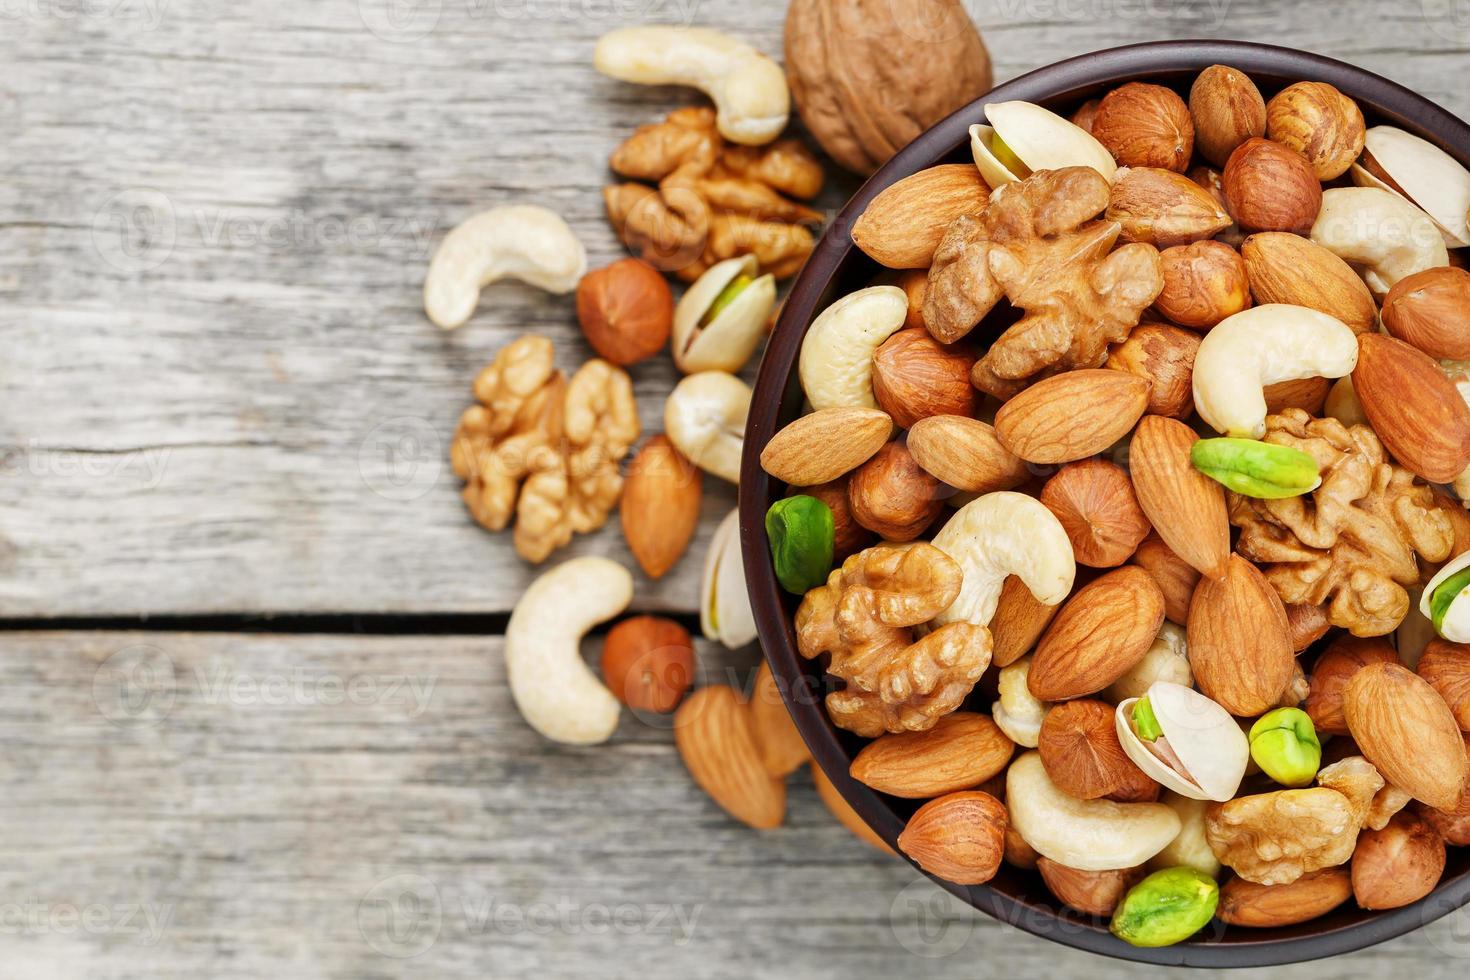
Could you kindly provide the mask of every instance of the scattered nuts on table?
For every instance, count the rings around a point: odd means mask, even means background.
[[[651,616],[638,616],[621,621],[609,631],[604,641],[601,664],[604,681],[619,700],[636,711],[664,713],[673,711],[694,680],[694,648],[688,632],[672,620]]]
[[[703,475],[672,445],[667,436],[659,435],[649,440],[634,457],[629,465],[620,506],[620,517],[625,540],[634,557],[650,578],[659,579],[675,566],[686,551],[697,529],[702,497]]]
[[[664,420],[666,434],[678,451],[705,472],[732,483],[738,483],[745,425],[752,393],[750,387],[738,378],[726,372],[710,371],[688,375],[677,384],[665,403]]]
[[[617,365],[627,366],[655,355],[667,344],[674,314],[672,294],[666,279],[654,268],[637,259],[627,258],[592,272],[582,278],[576,293],[578,319],[587,341],[602,358]]]
[[[721,262],[710,268],[686,291],[672,315],[673,355],[676,366],[686,374],[715,370],[736,373],[748,362],[765,333],[765,325],[776,303],[776,289],[773,275],[759,275],[758,264],[753,256],[745,255]]]

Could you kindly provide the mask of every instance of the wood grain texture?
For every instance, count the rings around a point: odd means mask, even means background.
[[[134,0],[81,4],[0,3],[0,165],[0,616],[303,611],[507,611],[532,574],[505,543],[470,524],[444,458],[473,373],[520,330],[552,336],[567,367],[586,357],[569,302],[515,284],[494,287],[469,326],[446,336],[423,318],[418,291],[431,248],[447,228],[486,206],[526,200],[563,211],[598,264],[622,254],[600,211],[607,153],[631,130],[696,97],[683,90],[630,86],[599,77],[589,65],[595,37],[625,23],[692,21],[730,30],[773,54],[780,51],[782,3],[719,4],[694,0],[334,0],[318,3]],[[1459,111],[1470,107],[1458,78],[1470,45],[1470,21],[1451,0],[1305,2],[1114,0],[972,0],[1002,79],[1087,50],[1158,37],[1238,37],[1300,45],[1376,69]],[[693,609],[701,550],[715,521],[733,505],[733,489],[712,481],[696,553],[660,584],[640,582],[640,606]],[[655,432],[674,373],[666,359],[634,369],[646,431]],[[627,557],[615,525],[569,551]],[[837,178],[822,203],[834,208],[855,185]]]
[[[818,801],[804,770],[792,777],[786,826],[760,834],[728,819],[686,776],[666,727],[627,717],[608,745],[573,750],[543,742],[515,713],[505,681],[500,639],[476,637],[342,637],[128,632],[8,634],[0,649],[0,823],[0,924],[7,980],[256,978],[523,977],[837,977],[1044,978],[1087,974],[1110,980],[1138,977],[1138,968],[1063,949],[967,910],[897,859],[880,854],[847,834]],[[1402,974],[1432,980],[1462,976],[1469,915],[1359,955],[1255,974],[1277,980]],[[706,679],[749,684],[752,658],[703,648]]]

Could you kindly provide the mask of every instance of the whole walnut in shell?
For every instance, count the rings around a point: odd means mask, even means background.
[[[870,174],[930,126],[989,91],[994,78],[986,46],[960,0],[791,0],[785,27],[785,60],[791,93],[802,120],[828,154],[843,167],[860,174]]]

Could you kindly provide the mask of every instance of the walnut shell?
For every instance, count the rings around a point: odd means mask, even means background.
[[[792,0],[785,25],[785,61],[792,97],[803,122],[830,156],[847,169],[866,176],[937,121],[990,91],[993,80],[990,58],[983,41],[960,0],[888,0],[880,5],[856,0]]]

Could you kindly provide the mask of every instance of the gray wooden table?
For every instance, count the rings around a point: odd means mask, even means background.
[[[445,228],[498,202],[538,201],[565,213],[598,264],[621,253],[600,212],[606,155],[621,137],[689,96],[608,82],[589,66],[595,36],[622,23],[699,21],[779,52],[783,4],[647,0],[192,0],[0,0],[0,620],[0,976],[8,978],[774,976],[1128,977],[1140,970],[1070,952],[968,912],[910,871],[838,829],[798,774],[785,828],[761,835],[731,823],[686,779],[666,728],[628,720],[608,746],[574,751],[539,740],[510,707],[496,627],[531,575],[507,545],[468,522],[446,463],[447,441],[475,370],[520,330],[552,336],[566,365],[585,357],[568,302],[514,286],[497,288],[468,327],[445,336],[423,319],[418,293],[427,256]],[[1199,0],[973,0],[1002,80],[1059,58],[1132,40],[1198,36],[1260,39],[1322,51],[1389,75],[1463,114],[1469,112],[1470,8],[1463,0]],[[1457,916],[1381,948],[1327,964],[1269,971],[1272,978],[1362,975],[1462,977],[1470,950],[1470,917]],[[692,611],[698,561],[688,561],[662,583],[639,582],[641,609]],[[673,369],[663,361],[634,370],[646,431],[656,431]],[[703,649],[707,676],[745,680],[756,655]],[[734,492],[711,484],[699,549]],[[627,559],[615,528],[573,549]],[[826,204],[836,205],[853,184],[834,180]]]

